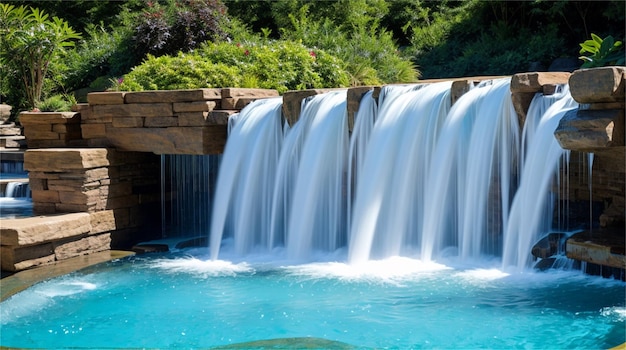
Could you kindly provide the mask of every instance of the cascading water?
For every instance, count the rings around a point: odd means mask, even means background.
[[[505,231],[502,259],[503,268],[515,268],[519,270],[528,267],[531,258],[530,251],[533,243],[543,234],[549,230],[552,214],[549,187],[557,176],[561,157],[566,156],[566,151],[562,149],[553,135],[560,120],[567,111],[578,106],[569,94],[567,87],[563,87],[563,92],[549,98],[539,97],[533,98],[533,107],[528,110],[535,112],[527,114],[531,121],[527,125],[534,130],[525,133],[525,154],[520,179],[520,183],[511,207],[511,216]],[[542,108],[534,106],[539,103],[552,104],[541,114]]]
[[[345,245],[346,201],[344,190],[346,185],[345,172],[347,167],[348,135],[346,101],[347,91],[334,91],[314,98],[304,104],[302,113],[306,115],[308,111],[307,104],[319,104],[313,119],[307,136],[302,146],[301,160],[298,167],[293,194],[291,214],[288,219],[287,249],[290,259],[307,259],[313,248],[325,251],[333,251]]]
[[[303,101],[301,119],[289,129],[280,115],[281,99],[258,101],[245,108],[233,122],[218,182],[211,232],[211,258],[217,259],[223,238],[232,236],[236,254],[246,254],[259,249],[266,252],[284,246],[290,259],[307,260],[315,250],[333,252],[347,247],[347,259],[351,264],[403,255],[430,261],[449,255],[458,255],[461,260],[478,260],[485,256],[502,256],[502,266],[529,267],[531,245],[539,232],[545,229],[546,205],[537,205],[537,201],[550,202],[548,186],[563,152],[552,134],[562,112],[574,106],[566,86],[554,96],[540,96],[533,100],[525,129],[522,133],[511,100],[509,77],[483,82],[465,94],[452,107],[450,101],[451,82],[383,87],[376,104],[371,93],[364,94],[350,141],[347,136],[346,91],[337,91],[314,96]]]
[[[215,184],[221,155],[161,155],[161,198],[165,199],[161,202],[162,230],[164,237],[204,237],[210,228],[211,218],[210,211],[215,189]]]
[[[28,182],[23,182],[11,181],[6,184],[6,188],[3,197],[12,198],[26,198],[30,197],[30,188]]]
[[[353,263],[362,263],[372,257],[380,258],[400,254],[404,243],[414,243],[416,224],[420,222],[420,217],[415,214],[425,205],[421,201],[425,187],[422,175],[427,168],[427,157],[438,132],[439,121],[446,116],[450,105],[450,81],[407,91],[391,101],[387,100],[386,105],[395,108],[385,108],[385,100],[381,105],[379,115],[367,145],[363,168],[359,178],[355,200],[350,237],[349,261]]]
[[[210,246],[212,259],[217,258],[223,237],[234,237],[235,249],[238,254],[247,254],[256,246],[269,247],[270,237],[271,197],[283,138],[282,98],[272,98],[256,101],[238,115],[229,135],[218,177],[215,199],[211,229]]]

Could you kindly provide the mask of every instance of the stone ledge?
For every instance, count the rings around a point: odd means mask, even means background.
[[[624,110],[585,110],[575,109],[567,112],[560,121],[558,126],[554,132],[555,136],[562,148],[572,150],[587,152],[597,152],[607,148],[624,146]]]
[[[626,85],[626,67],[616,66],[611,67],[604,67],[588,69],[581,69],[573,72],[569,80],[570,90],[572,96],[578,103],[611,102],[624,102]]]
[[[618,268],[622,269],[626,269],[626,255],[625,248],[626,244],[623,230],[617,229],[612,230],[608,229],[599,229],[597,230],[580,232],[573,235],[566,241],[566,255],[568,258],[600,265]]]
[[[22,246],[35,244],[57,240],[88,233],[91,231],[91,217],[89,213],[72,213],[70,214],[54,215],[23,218],[8,220],[4,220],[0,232],[0,238],[3,246]]]
[[[29,171],[44,171],[48,172],[63,171],[70,169],[88,169],[112,165],[111,162],[111,157],[116,151],[103,148],[76,148],[72,149],[62,148],[51,148],[49,149],[32,149],[25,152],[24,157],[24,168]]]

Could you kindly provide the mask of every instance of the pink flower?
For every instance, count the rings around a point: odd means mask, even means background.
[[[247,50],[246,49],[244,53],[247,57],[249,55],[249,51]]]
[[[236,44],[237,47],[241,47],[241,44],[239,43]]]
[[[315,58],[316,57],[316,53],[313,51],[311,51],[309,52],[310,56],[311,56]]]

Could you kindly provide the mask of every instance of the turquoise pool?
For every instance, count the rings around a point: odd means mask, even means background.
[[[271,339],[304,338],[327,340],[324,347],[473,349],[480,348],[602,349],[619,345],[626,340],[625,283],[564,271],[506,273],[483,263],[479,266],[427,263],[407,258],[390,258],[354,266],[343,263],[341,255],[325,256],[314,263],[296,264],[270,256],[248,256],[245,261],[209,260],[202,249],[192,249],[176,253],[136,256],[102,264],[38,284],[1,302],[1,346],[35,348],[208,348]]]

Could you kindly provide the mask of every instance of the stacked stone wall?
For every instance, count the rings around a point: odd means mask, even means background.
[[[1,228],[2,270],[15,271],[72,257],[115,248],[126,247],[152,234],[152,238],[160,237],[160,232],[149,228],[160,225],[160,221],[153,218],[159,207],[159,157],[150,153],[124,152],[102,148],[61,148],[57,149],[36,149],[26,151],[24,155],[24,168],[28,171],[33,200],[33,213],[38,216],[5,221]]]
[[[80,147],[85,145],[81,132],[81,115],[75,112],[22,112],[19,117],[20,122],[24,128],[24,133],[28,148]]]
[[[113,147],[120,150],[148,152],[159,154],[221,154],[226,142],[228,117],[256,99],[279,96],[276,90],[227,88],[223,89],[208,89],[130,92],[105,92],[88,94],[88,103],[76,106],[82,117],[82,134],[89,147]]]

